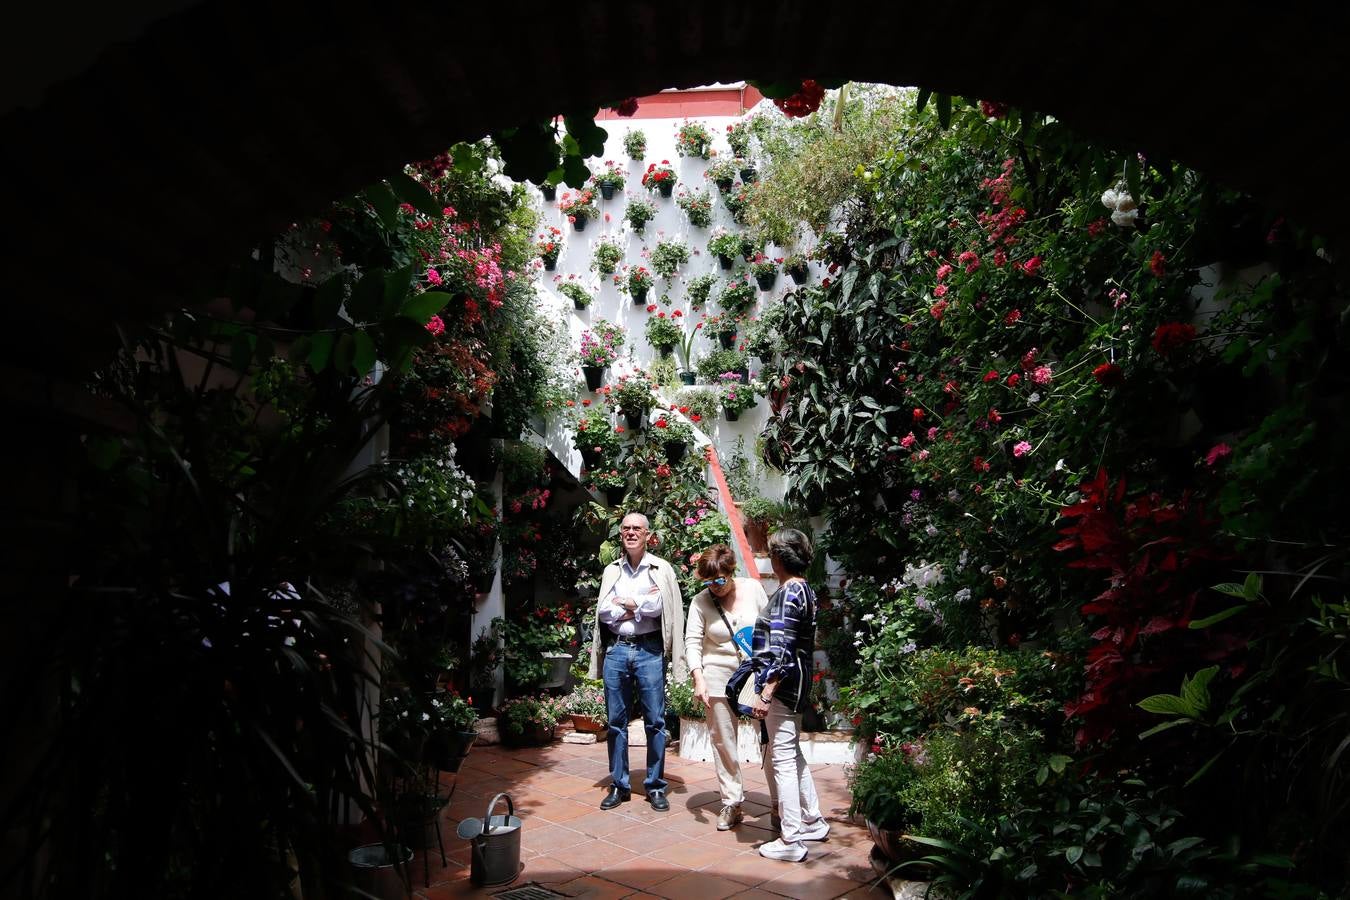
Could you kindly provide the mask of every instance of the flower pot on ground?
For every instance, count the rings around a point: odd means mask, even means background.
[[[575,728],[580,732],[595,733],[603,731],[606,726],[606,712],[603,688],[595,683],[583,682],[578,683],[562,701],[562,706],[570,716]]]
[[[569,668],[574,657],[573,654],[560,652],[546,652],[542,654],[545,661],[551,663],[551,668],[548,674],[540,686],[546,689],[562,686],[566,681]]]
[[[932,851],[925,845],[906,838],[901,830],[880,827],[870,819],[865,819],[866,827],[878,850],[892,863],[900,863],[921,859]]]
[[[582,371],[586,381],[588,389],[592,392],[598,391],[602,384],[605,370],[606,367],[594,366],[582,366]]]
[[[552,740],[560,709],[560,702],[545,696],[524,696],[507,700],[502,706],[498,719],[498,730],[503,742],[515,746],[527,746],[543,744]]]
[[[583,715],[572,713],[570,717],[574,727],[577,731],[585,733],[598,733],[603,732],[607,726],[606,720],[588,715]]]

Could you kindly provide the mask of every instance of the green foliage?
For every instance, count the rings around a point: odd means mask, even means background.
[[[631,159],[640,161],[644,159],[647,145],[645,132],[640,129],[631,129],[626,132],[623,140],[625,151]]]
[[[707,159],[712,155],[713,138],[707,127],[703,123],[686,121],[677,127],[676,145],[677,153],[682,157],[689,157]]]
[[[712,222],[712,207],[711,200],[706,191],[682,192],[677,197],[677,205],[686,212],[692,226],[698,228],[707,228]]]
[[[593,301],[594,297],[578,282],[569,280],[558,283],[558,292],[573,300],[574,304],[584,308],[589,306]]]
[[[748,366],[748,359],[744,352],[733,350],[722,349],[709,352],[697,362],[697,371],[700,377],[710,384],[719,383],[719,376],[728,372],[737,372],[744,369]]]
[[[636,232],[641,233],[645,229],[645,225],[656,217],[656,207],[651,201],[641,198],[630,198],[624,211],[624,221],[628,222]]]
[[[673,277],[679,266],[683,265],[689,261],[689,249],[684,242],[677,240],[661,240],[650,254],[649,260],[653,273],[668,279]]]
[[[685,295],[693,309],[698,309],[705,305],[708,299],[717,283],[718,279],[715,274],[710,272],[693,278],[686,284]]]
[[[595,244],[592,253],[592,260],[589,267],[602,276],[613,274],[623,258],[623,251],[613,239],[605,238]]]
[[[686,407],[690,410],[691,420],[693,416],[698,416],[701,421],[711,422],[717,417],[719,408],[717,395],[715,391],[706,387],[686,387],[681,390],[677,396],[677,402],[682,407]]]

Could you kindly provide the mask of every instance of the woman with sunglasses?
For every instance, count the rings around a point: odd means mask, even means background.
[[[714,757],[722,803],[717,824],[718,831],[729,830],[741,822],[744,793],[737,750],[739,716],[725,695],[727,679],[750,653],[749,637],[755,622],[767,604],[768,599],[758,579],[735,577],[736,561],[733,551],[726,545],[712,545],[699,556],[695,568],[704,588],[691,601],[686,622],[686,660],[693,679],[695,697],[704,704],[715,753]]]

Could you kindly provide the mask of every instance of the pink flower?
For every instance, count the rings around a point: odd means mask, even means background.
[[[928,429],[927,434],[927,439],[931,441],[935,440],[938,434],[939,430],[937,426],[933,426]]]
[[[432,284],[436,286],[442,286],[443,280],[438,271],[434,268],[428,268],[426,275],[427,280]]]
[[[1231,455],[1233,449],[1228,445],[1222,442],[1213,446],[1208,452],[1205,457],[1205,461],[1208,466],[1213,467],[1221,460]]]
[[[1052,371],[1050,366],[1046,365],[1042,365],[1035,368],[1030,377],[1033,382],[1039,386],[1047,386],[1051,383],[1052,377]]]
[[[1014,456],[1019,458],[1032,451],[1032,445],[1026,441],[1021,441],[1016,444],[1013,449]]]
[[[917,439],[911,431],[903,438],[902,438],[900,443],[903,448],[908,449],[914,445]]]
[[[941,298],[945,296],[948,291],[948,286],[944,284],[942,285],[938,285],[934,290],[934,296]]]
[[[445,330],[445,326],[443,320],[437,315],[433,315],[425,326],[426,330],[435,335],[441,335]]]
[[[922,449],[915,453],[913,457],[920,461],[926,460],[930,454],[927,449]]]
[[[690,517],[686,517],[682,522],[687,526],[692,526],[697,524],[697,519]]]
[[[1022,264],[1021,268],[1024,274],[1031,276],[1036,275],[1042,263],[1041,256],[1033,256]]]
[[[953,270],[953,268],[950,264],[944,263],[937,269],[936,277],[939,282],[943,281]]]

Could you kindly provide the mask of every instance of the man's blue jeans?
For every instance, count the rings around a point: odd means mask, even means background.
[[[665,729],[665,699],[664,660],[661,634],[656,632],[646,636],[637,645],[616,641],[610,645],[605,655],[603,674],[608,724],[607,735],[608,753],[613,785],[625,790],[630,790],[628,747],[628,727],[636,689],[642,702],[647,738],[647,771],[644,787],[647,792],[667,789],[667,783],[663,776],[665,748],[669,738]]]

